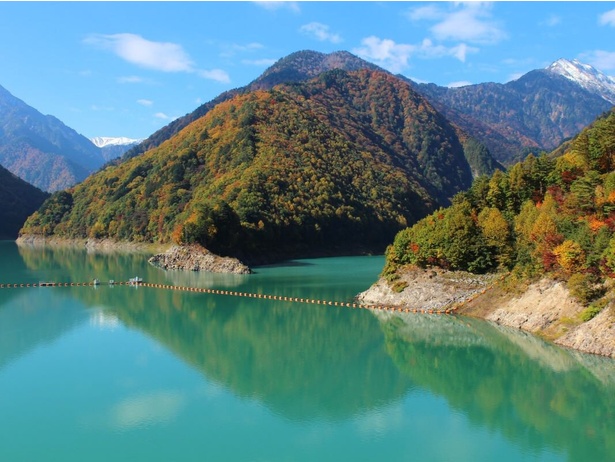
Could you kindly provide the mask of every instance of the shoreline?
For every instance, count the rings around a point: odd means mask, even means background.
[[[615,358],[615,306],[611,303],[592,319],[584,322],[579,317],[586,307],[574,300],[563,283],[545,278],[521,288],[515,293],[503,289],[498,283],[503,274],[477,275],[459,271],[453,272],[435,268],[427,269],[407,268],[398,273],[397,286],[404,289],[393,290],[385,278],[380,278],[368,289],[355,297],[358,302],[375,305],[398,306],[414,309],[441,310],[452,309],[459,315],[483,319],[496,324],[519,329],[539,336],[555,344],[585,353]],[[18,246],[45,247],[84,249],[89,253],[146,253],[152,255],[151,264],[163,270],[199,271],[248,274],[251,270],[239,260],[216,256],[204,249],[183,248],[169,244],[164,245],[147,243],[119,242],[106,239],[71,239],[35,236],[21,236],[15,241]]]
[[[109,239],[95,239],[91,238],[73,239],[54,237],[55,236],[47,237],[31,235],[25,235],[17,238],[15,241],[18,246],[41,247],[50,247],[80,249],[84,249],[89,253],[114,253],[118,252],[125,253],[156,253],[165,251],[172,246],[168,244],[140,243],[124,241],[116,241]]]
[[[439,269],[408,268],[398,273],[405,286],[403,290],[394,291],[385,279],[381,278],[368,289],[357,296],[357,300],[371,304],[393,305],[411,308],[454,309],[455,314],[482,319],[495,324],[519,329],[531,333],[560,346],[587,353],[609,357],[615,359],[615,306],[611,303],[604,307],[601,312],[589,321],[582,321],[580,315],[586,308],[573,298],[563,283],[545,278],[530,284],[514,293],[503,289],[498,283],[502,274],[478,275],[462,272],[450,272]]]

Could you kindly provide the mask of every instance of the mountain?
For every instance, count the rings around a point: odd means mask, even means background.
[[[99,149],[86,138],[64,124],[55,117],[42,114],[11,94],[0,86],[0,164],[21,178],[45,191],[56,191],[71,186],[80,181],[103,164],[104,160]]]
[[[19,230],[30,215],[39,208],[44,201],[49,195],[22,180],[4,168],[0,166],[0,239],[16,239]]]
[[[133,139],[125,137],[96,137],[91,139],[92,143],[100,149],[101,154],[105,161],[109,161],[117,158],[123,155],[126,151],[142,142],[144,139]]]
[[[158,146],[192,122],[203,116],[218,104],[228,100],[237,95],[256,90],[268,90],[281,83],[302,82],[314,77],[324,72],[335,69],[350,71],[365,69],[385,71],[377,66],[367,62],[346,51],[339,51],[328,54],[307,50],[293,53],[281,59],[266,70],[263,74],[246,86],[224,92],[211,101],[200,106],[195,111],[175,120],[166,126],[157,131],[141,143],[128,151],[118,162],[134,157],[154,147]]]
[[[600,96],[611,103],[615,105],[615,78],[609,76],[599,71],[590,65],[582,63],[576,59],[571,61],[564,59],[559,59],[546,68],[549,72],[560,75],[576,83],[580,86],[591,92]]]
[[[563,60],[559,60],[547,68],[531,71],[520,78],[505,84],[485,83],[455,88],[440,87],[434,84],[413,84],[415,89],[424,96],[450,120],[484,144],[495,158],[508,166],[523,157],[530,151],[552,150],[566,139],[575,135],[599,115],[612,107],[612,102],[608,97],[608,78],[589,66]]]
[[[251,263],[298,255],[337,254],[362,251],[382,251],[398,230],[414,222],[472,184],[473,177],[466,150],[480,156],[480,147],[452,125],[409,85],[388,73],[370,70],[352,71],[332,70],[306,82],[278,86],[268,91],[259,90],[238,95],[220,104],[162,144],[144,154],[98,172],[73,189],[53,196],[30,218],[22,230],[24,234],[53,234],[70,238],[103,237],[120,240],[199,243],[217,253],[239,257]]]

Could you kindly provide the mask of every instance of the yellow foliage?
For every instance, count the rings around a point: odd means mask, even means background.
[[[556,256],[557,262],[566,272],[571,273],[581,270],[585,262],[586,257],[585,253],[579,244],[572,240],[566,240],[552,251],[555,256]]]

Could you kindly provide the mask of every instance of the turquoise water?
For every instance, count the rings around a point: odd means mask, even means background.
[[[151,289],[106,286],[92,287],[0,289],[0,461],[381,461],[615,461],[615,362],[559,348],[524,333],[465,318],[429,315],[398,316],[344,308]],[[80,251],[19,249],[9,241],[0,243],[0,282],[124,280],[137,275],[149,282],[346,301],[373,283],[382,267],[383,257],[356,257],[301,260],[284,265],[257,268],[256,274],[244,276],[165,272],[148,265],[144,256],[90,255]]]

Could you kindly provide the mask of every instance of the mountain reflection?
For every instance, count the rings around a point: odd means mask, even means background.
[[[155,309],[147,302],[114,311],[124,324],[146,332],[212,380],[240,396],[258,400],[281,416],[294,420],[327,419],[344,419],[361,412],[385,405],[402,397],[411,386],[410,380],[399,373],[385,351],[382,334],[375,319],[367,311],[359,314],[347,310],[283,303],[268,303],[257,300],[215,298],[196,295],[147,292],[146,296],[157,297],[150,302],[158,305]]]
[[[417,385],[445,398],[451,406],[464,414],[473,423],[498,432],[531,451],[542,449],[543,445],[567,450],[569,460],[610,460],[615,452],[615,363],[609,359],[579,354],[550,345],[533,336],[518,330],[494,326],[479,320],[452,317],[406,316],[392,316],[380,315],[386,339],[387,350],[401,371]]]
[[[97,307],[101,322],[118,322],[147,334],[206,377],[237,396],[256,401],[283,418],[299,421],[322,419],[340,421],[399,402],[416,391],[423,390],[440,397],[477,427],[498,433],[530,453],[540,454],[544,449],[566,453],[568,460],[611,460],[615,450],[615,361],[559,348],[521,331],[495,326],[479,320],[448,316],[402,315],[332,307],[143,288],[58,288],[88,307]],[[71,252],[18,249],[33,278],[81,281],[94,277],[120,280],[138,275],[151,282],[198,286],[230,287],[234,290],[310,298],[348,299],[348,292],[335,278],[340,271],[336,265],[323,282],[316,273],[323,270],[317,266],[278,268],[278,272],[236,277],[232,276],[164,272],[147,264],[145,256],[117,255],[105,256]],[[8,336],[0,349],[0,365],[29,348],[24,342],[40,342],[40,336]],[[44,317],[50,313],[32,308],[32,316],[20,330],[35,330],[36,323],[54,325]],[[0,326],[15,314],[0,305]],[[63,325],[74,323],[69,312]],[[346,285],[353,284],[345,273]],[[24,304],[18,309],[27,312]]]

